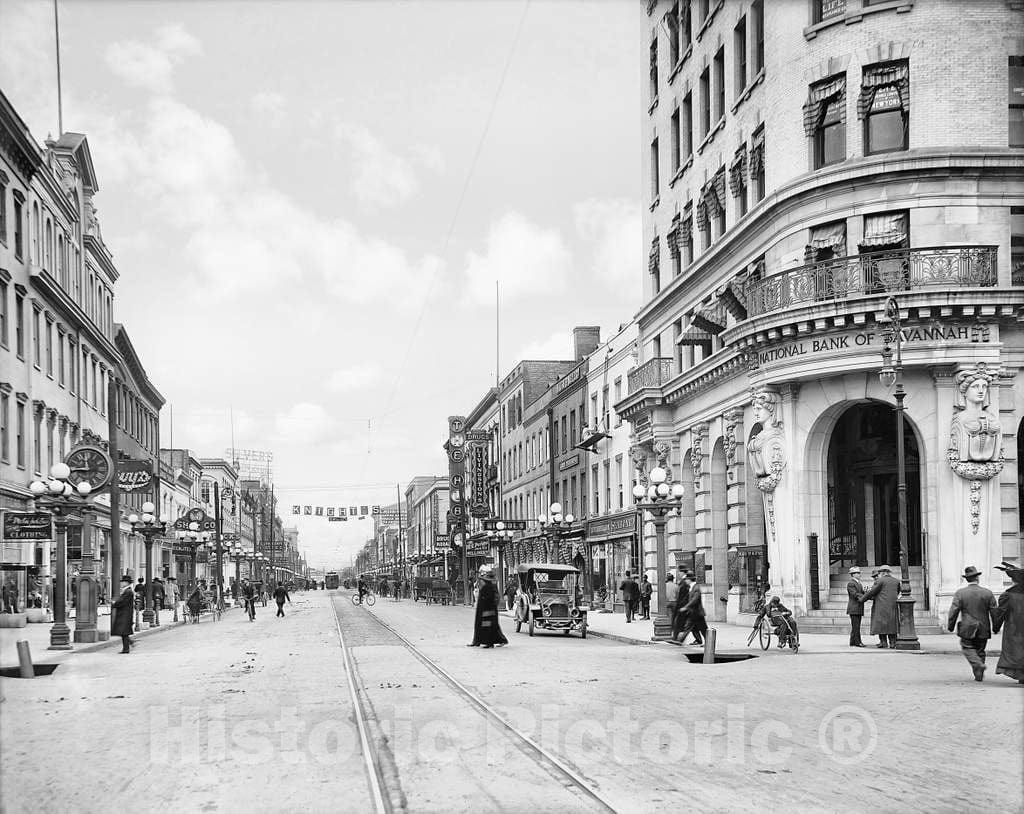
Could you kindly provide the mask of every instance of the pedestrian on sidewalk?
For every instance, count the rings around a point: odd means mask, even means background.
[[[178,614],[179,610],[178,605],[180,598],[180,590],[175,577],[168,577],[166,590],[171,609],[173,610],[173,622],[179,622]]]
[[[846,613],[850,617],[851,627],[849,646],[854,647],[864,647],[861,636],[861,627],[863,616],[863,597],[866,590],[860,580],[860,569],[856,565],[849,569],[850,579],[847,586],[848,598]]]
[[[122,649],[121,654],[130,654],[130,636],[133,631],[133,611],[135,600],[131,577],[125,574],[121,579],[121,593],[111,606],[110,636],[120,636],[122,640]]]
[[[992,622],[997,606],[994,594],[990,590],[979,585],[980,572],[973,566],[968,566],[962,577],[969,583],[955,592],[948,616],[948,629],[951,633],[955,630],[961,641],[962,652],[972,669],[975,681],[982,682],[985,670],[986,646],[992,634]]]
[[[1017,680],[1020,684],[1024,685],[1024,569],[1004,561],[998,569],[1004,571],[1015,583],[999,597],[997,609],[993,616],[993,631],[997,633],[1002,629],[1003,633],[1001,652],[996,672]]]
[[[203,601],[203,591],[200,584],[195,582],[186,602],[192,623],[198,623]]]
[[[683,586],[680,590],[678,603],[681,607],[683,618],[680,628],[682,635],[681,643],[685,643],[688,634],[692,633],[695,645],[703,646],[703,636],[707,631],[707,627],[701,589],[694,572],[687,572]]]
[[[505,595],[507,610],[511,611],[514,607],[517,590],[514,579],[510,576],[507,579],[505,591]]]
[[[145,608],[145,604],[146,586],[144,577],[139,577],[134,588],[135,598],[135,631],[141,630],[141,624],[142,620],[141,616],[142,612]]]
[[[254,586],[250,583],[248,579],[243,579],[241,590],[241,595],[244,602],[245,609],[250,621],[254,621],[255,617],[256,593]]]
[[[285,617],[283,607],[286,600],[291,605],[290,595],[284,586],[281,581],[279,581],[273,595],[277,606],[277,612],[276,617]]]
[[[650,610],[653,587],[649,580],[648,575],[645,573],[642,578],[642,582],[640,586],[641,618],[646,620],[650,620]]]
[[[475,611],[473,640],[468,646],[474,647],[480,646],[486,649],[491,649],[496,645],[503,646],[509,643],[500,628],[498,613],[498,594],[496,586],[494,571],[484,568],[480,573],[480,582]]]
[[[628,569],[624,574],[624,578],[619,588],[622,594],[625,607],[626,622],[630,624],[636,613],[637,605],[639,598],[639,587],[635,580],[631,577],[631,573]]]
[[[3,586],[2,590],[3,608],[3,613],[18,613],[18,590],[14,580],[8,580]]]
[[[879,643],[875,646],[880,649],[895,648],[896,636],[898,631],[897,604],[899,593],[899,581],[891,576],[891,568],[887,565],[880,565],[878,569],[879,575],[875,582],[863,595],[863,601],[872,600],[872,608],[870,634],[879,636]]]
[[[673,574],[669,573],[666,577],[665,588],[665,592],[667,616],[671,624],[674,624],[676,611],[678,604],[679,587],[674,578]]]
[[[157,576],[153,581],[152,589],[153,593],[154,625],[160,625],[159,612],[164,606],[166,593],[163,581]]]

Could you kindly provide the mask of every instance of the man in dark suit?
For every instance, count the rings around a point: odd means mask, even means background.
[[[979,585],[980,572],[972,565],[965,569],[963,577],[969,583],[955,592],[948,616],[948,628],[951,633],[955,630],[960,639],[962,651],[972,669],[975,681],[982,682],[985,670],[986,645],[992,634],[992,614],[998,606],[992,591]],[[960,619],[957,625],[958,615]]]
[[[693,572],[687,572],[684,587],[680,588],[679,600],[680,612],[685,620],[682,630],[683,634],[682,641],[684,643],[688,633],[692,633],[694,637],[694,645],[703,646],[703,634],[707,632],[707,627],[700,586]]]
[[[878,635],[880,640],[877,648],[895,648],[898,629],[897,605],[900,582],[891,576],[891,569],[887,564],[878,567],[879,575],[873,584],[863,595],[862,600],[873,600],[870,631],[872,635]]]
[[[851,630],[849,642],[850,647],[864,647],[861,637],[861,626],[863,615],[863,596],[866,590],[860,580],[860,569],[856,565],[849,569],[850,579],[847,586],[848,596],[848,601],[846,612],[851,622]]]
[[[637,605],[639,601],[639,587],[636,582],[632,577],[630,571],[625,571],[624,579],[620,586],[625,606],[626,618],[626,622],[630,623],[633,619],[637,609]]]

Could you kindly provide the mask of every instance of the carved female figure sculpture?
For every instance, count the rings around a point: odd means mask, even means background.
[[[973,534],[977,534],[980,528],[981,500],[981,482],[990,480],[1002,471],[1004,460],[1001,442],[1001,426],[997,416],[990,411],[990,388],[998,376],[998,371],[991,369],[984,363],[978,363],[974,369],[962,371],[956,375],[955,413],[951,423],[949,450],[947,456],[951,469],[960,477],[970,482],[969,507]]]
[[[772,492],[780,481],[782,472],[785,466],[785,441],[781,419],[778,415],[779,399],[777,392],[766,389],[753,391],[752,398],[753,421],[761,426],[761,430],[748,441],[747,448],[750,464],[759,489],[764,492]]]
[[[996,377],[980,364],[975,370],[963,371],[956,376],[957,393],[955,403],[957,411],[954,415],[951,426],[950,451],[956,453],[956,460],[963,462],[989,462],[997,460],[1001,451],[1001,428],[998,418],[988,410],[990,403],[990,382]]]

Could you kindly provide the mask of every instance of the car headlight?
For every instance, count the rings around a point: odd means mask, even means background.
[[[580,612],[579,608],[573,608],[571,611],[571,615],[575,618],[577,618],[580,616]]]
[[[551,611],[549,606],[544,606],[543,611],[544,616],[549,616],[551,615]]]

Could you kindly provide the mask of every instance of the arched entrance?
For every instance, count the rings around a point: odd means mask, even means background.
[[[853,564],[875,566],[889,563],[895,570],[900,561],[897,483],[896,413],[893,407],[878,401],[852,405],[841,414],[832,431],[829,441],[827,460],[828,541],[830,572],[837,575]],[[909,421],[904,416],[904,443],[907,492],[908,562],[909,566],[920,566],[922,561],[920,457],[916,436]]]

